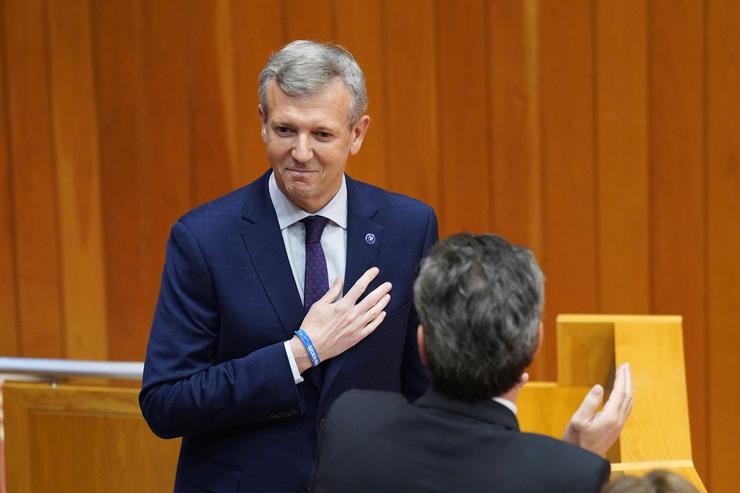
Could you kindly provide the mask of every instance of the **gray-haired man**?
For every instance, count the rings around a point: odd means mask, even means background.
[[[142,411],[153,431],[161,437],[183,437],[175,484],[175,491],[295,492],[307,488],[315,464],[316,438],[330,403],[349,388],[382,389],[415,398],[425,391],[427,382],[418,354],[415,332],[418,321],[411,299],[414,275],[420,260],[437,238],[437,224],[433,210],[420,202],[352,180],[344,173],[348,157],[359,152],[371,119],[364,113],[367,99],[362,72],[350,53],[338,46],[298,40],[274,53],[260,75],[260,103],[258,108],[270,170],[253,183],[187,213],[172,228],[160,293],[151,332],[140,399]]]
[[[421,358],[429,368],[433,388],[413,404],[387,392],[350,391],[337,400],[330,412],[323,433],[315,486],[316,492],[493,492],[598,492],[608,478],[610,467],[601,457],[615,441],[632,407],[631,378],[627,364],[618,368],[613,391],[602,412],[596,413],[604,394],[600,385],[591,389],[566,430],[566,443],[544,436],[519,432],[515,403],[519,390],[529,377],[523,371],[530,364],[542,338],[543,276],[531,252],[494,235],[459,234],[437,244],[425,259],[414,288],[415,303],[421,320],[418,335]]]

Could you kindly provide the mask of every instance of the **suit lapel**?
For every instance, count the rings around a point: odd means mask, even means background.
[[[304,310],[290,266],[274,208],[269,197],[268,186],[269,171],[249,189],[242,212],[245,223],[242,237],[258,276],[272,305],[280,320],[286,335],[291,336],[303,318]]]
[[[347,176],[347,199],[348,203],[347,228],[347,250],[344,285],[343,293],[347,291],[367,269],[377,265],[383,242],[383,227],[372,219],[377,211],[377,206],[364,199],[355,182]],[[322,397],[326,394],[342,367],[350,356],[351,350],[348,350],[328,362],[322,387]],[[381,283],[380,279],[376,279],[366,290],[366,295]]]

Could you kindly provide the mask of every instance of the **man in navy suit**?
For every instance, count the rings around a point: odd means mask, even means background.
[[[609,477],[610,465],[602,458],[618,436],[632,407],[631,377],[628,364],[617,368],[613,393],[599,413],[604,391],[600,384],[592,388],[570,422],[563,441],[536,434],[519,432],[515,402],[520,389],[529,377],[523,372],[530,363],[542,339],[543,276],[531,252],[494,235],[459,234],[437,244],[423,262],[414,290],[414,297],[421,321],[418,332],[420,354],[431,373],[432,389],[412,404],[389,392],[351,390],[338,399],[329,413],[323,431],[315,485],[316,493],[389,493],[564,492],[598,493]]]
[[[363,73],[349,52],[335,45],[296,40],[274,53],[260,74],[259,112],[270,169],[253,183],[187,213],[174,224],[169,240],[161,288],[149,341],[139,405],[152,430],[161,437],[183,437],[175,482],[175,491],[297,492],[307,489],[314,467],[317,436],[329,406],[343,391],[353,388],[393,391],[413,400],[424,392],[428,383],[419,359],[415,331],[418,321],[411,299],[413,281],[421,258],[438,237],[435,213],[421,202],[352,180],[344,172],[348,157],[359,152],[371,118],[365,114],[367,99]]]

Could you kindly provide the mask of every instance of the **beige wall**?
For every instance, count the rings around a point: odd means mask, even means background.
[[[0,354],[142,360],[170,224],[185,210],[248,181],[266,169],[256,115],[256,74],[270,52],[288,40],[300,37],[335,40],[354,52],[368,75],[372,124],[363,152],[349,163],[351,175],[428,201],[438,212],[443,236],[459,230],[494,231],[533,248],[548,277],[547,328],[561,312],[666,313],[683,314],[694,449],[700,472],[710,488],[727,492],[740,481],[733,459],[740,434],[733,415],[740,402],[740,333],[734,320],[740,297],[740,28],[740,3],[732,1],[615,0],[339,1],[298,2],[217,0],[0,0]],[[554,378],[554,338],[550,336],[532,372],[536,379]]]

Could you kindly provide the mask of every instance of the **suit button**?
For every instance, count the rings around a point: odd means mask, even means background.
[[[311,486],[308,484],[304,486],[302,490],[303,493],[311,493]]]
[[[318,430],[321,431],[322,431],[325,425],[326,418],[321,418],[319,421],[318,426]]]

